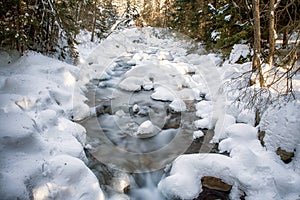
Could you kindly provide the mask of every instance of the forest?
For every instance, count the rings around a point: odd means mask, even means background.
[[[232,199],[299,199],[300,169],[300,0],[1,0],[0,8],[0,199],[87,199],[177,200]]]

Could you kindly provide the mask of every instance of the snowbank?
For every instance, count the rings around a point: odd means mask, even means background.
[[[255,113],[253,109],[244,109],[248,102],[245,100],[235,101],[239,95],[239,91],[234,90],[241,84],[248,84],[243,80],[230,85],[226,85],[223,89],[227,99],[223,101],[225,107],[218,105],[218,94],[213,94],[211,99],[206,96],[210,93],[211,88],[205,87],[209,81],[205,82],[202,74],[196,74],[192,77],[198,87],[196,90],[206,99],[196,104],[196,115],[201,118],[194,122],[195,126],[202,129],[205,128],[210,129],[214,128],[215,133],[211,142],[219,143],[219,151],[229,153],[229,157],[218,154],[203,154],[181,155],[174,162],[168,171],[168,175],[162,179],[158,185],[160,192],[167,198],[192,199],[197,197],[202,190],[201,183],[201,178],[205,176],[211,176],[222,179],[226,183],[232,185],[230,195],[230,199],[240,199],[244,192],[247,199],[295,199],[299,198],[300,173],[300,140],[299,136],[300,130],[300,102],[296,100],[276,107],[270,106],[263,115],[259,126],[254,128],[255,117]],[[218,69],[223,83],[251,69],[251,63],[239,64],[234,64],[241,58],[246,59],[250,53],[248,45],[235,45],[229,60],[224,62],[221,68]],[[276,151],[279,148],[294,153],[294,156],[289,164],[283,163]],[[188,59],[190,63],[195,64],[206,63],[204,54],[200,59],[196,60],[192,59]],[[264,142],[265,146],[262,145],[258,138],[258,129],[265,132]],[[194,132],[194,138],[201,137],[202,133]],[[220,106],[223,110],[221,113],[216,106]]]
[[[6,199],[103,199],[103,194],[100,188],[98,181],[94,175],[84,164],[87,160],[83,148],[85,144],[85,128],[69,120],[71,119],[78,120],[90,114],[88,106],[84,103],[86,99],[77,82],[80,78],[78,68],[33,52],[29,52],[13,64],[1,66],[0,93],[1,98],[0,107],[0,142],[1,156],[0,197]]]
[[[230,152],[230,157],[217,154],[196,154],[179,156],[173,163],[169,176],[160,181],[158,187],[162,194],[168,198],[172,198],[191,199],[196,198],[201,191],[201,178],[205,176],[211,176],[222,179],[224,182],[233,186],[230,195],[230,199],[239,199],[241,195],[245,192],[248,199],[295,199],[299,197],[299,192],[298,187],[300,183],[300,175],[291,169],[288,169],[284,166],[276,162],[260,144],[257,138],[257,133],[256,129],[249,125],[245,124],[235,124],[228,127],[226,131],[228,137],[220,142],[220,150]]]

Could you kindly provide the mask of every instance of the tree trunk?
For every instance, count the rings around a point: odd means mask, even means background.
[[[288,29],[286,29],[285,31],[284,29],[283,37],[283,41],[282,48],[286,49],[288,46]]]
[[[92,29],[91,42],[94,42],[95,30],[96,24],[97,14],[96,10],[97,12],[97,0],[94,0],[94,11],[93,22]]]
[[[274,17],[275,11],[275,0],[270,0],[269,5],[270,9],[269,10],[269,50],[268,63],[271,68],[272,66],[274,57],[275,47],[275,15]]]
[[[261,87],[264,86],[264,80],[262,72],[260,59],[261,49],[261,45],[260,41],[261,41],[260,21],[260,4],[259,0],[252,0],[252,4],[254,23],[254,28],[253,26],[254,32],[254,43],[253,48],[254,52],[252,66],[252,72],[254,76],[254,77],[251,78],[250,83],[251,85],[255,84],[256,80],[255,72],[258,72],[259,82]]]

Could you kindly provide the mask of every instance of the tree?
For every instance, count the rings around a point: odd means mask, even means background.
[[[259,83],[262,88],[264,85],[264,80],[262,72],[260,57],[261,55],[261,40],[260,21],[260,1],[258,0],[252,0],[253,18],[253,29],[254,35],[253,50],[253,54],[252,71],[253,75],[250,81],[250,85],[251,85],[255,84],[257,76],[255,75],[256,71],[258,73]]]

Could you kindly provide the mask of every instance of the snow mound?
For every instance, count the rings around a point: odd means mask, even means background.
[[[173,111],[178,112],[182,112],[186,111],[186,105],[183,100],[176,98],[178,99],[173,100],[171,104],[169,106]]]
[[[214,131],[215,133],[212,140],[214,143],[218,143],[220,139],[224,139],[227,135],[225,133],[226,128],[230,126],[231,125],[235,124],[236,121],[234,117],[230,115],[226,114],[225,113],[224,117],[220,117],[217,121]]]
[[[0,182],[5,184],[0,185],[0,196],[4,199],[79,199],[104,198],[98,182],[94,174],[84,164],[87,160],[83,148],[86,142],[85,130],[81,125],[74,123],[69,119],[79,120],[89,115],[89,107],[83,102],[87,99],[83,96],[83,82],[76,82],[82,78],[77,67],[49,58],[33,52],[29,52],[12,64],[6,67],[1,67],[0,71],[1,77],[0,94],[1,98],[0,109],[0,138],[1,160],[0,166],[1,170]]]
[[[120,82],[119,87],[124,90],[131,91],[137,91],[141,90],[141,87],[143,83],[143,80],[139,78],[135,77],[129,77]]]
[[[226,133],[228,137],[220,142],[219,147],[221,151],[226,151],[230,152],[230,157],[218,154],[193,154],[180,156],[174,161],[169,175],[159,182],[158,188],[163,195],[170,199],[174,198],[187,199],[191,199],[196,198],[201,191],[201,178],[204,176],[211,176],[222,179],[226,183],[232,185],[230,196],[231,199],[239,199],[241,195],[245,192],[248,199],[293,199],[298,198],[299,194],[298,187],[300,183],[300,176],[293,170],[281,165],[273,159],[273,156],[266,151],[260,144],[257,138],[257,130],[253,127],[247,124],[235,124],[227,128]]]
[[[161,86],[159,86],[155,88],[155,92],[151,95],[151,98],[155,100],[170,101],[176,100],[175,99],[175,95],[172,91],[171,89]]]
[[[274,152],[280,147],[285,150],[291,152],[296,151],[296,152],[300,151],[300,114],[299,109],[300,111],[300,104],[298,100],[294,102],[290,102],[285,105],[280,106],[282,107],[276,108],[270,107],[265,113],[262,117],[260,125],[262,131],[266,131],[266,135],[264,139],[266,147],[270,150]]]
[[[144,122],[138,127],[137,133],[136,131],[135,136],[141,138],[145,138],[150,137],[156,134],[157,133],[157,129],[150,120],[148,120]]]
[[[193,135],[193,139],[196,139],[204,136],[204,135],[203,131],[199,130],[198,131],[194,131]]]

